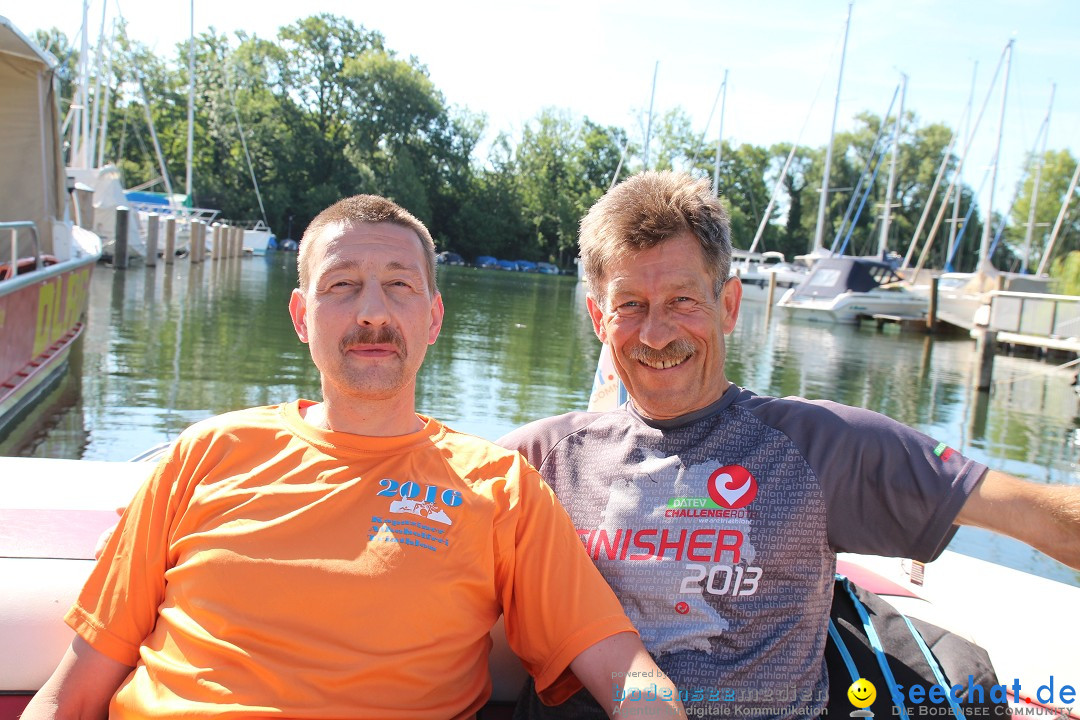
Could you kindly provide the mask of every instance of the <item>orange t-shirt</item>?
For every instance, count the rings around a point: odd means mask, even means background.
[[[464,718],[476,712],[491,694],[487,663],[492,624],[504,612],[507,637],[547,701],[560,702],[580,686],[567,666],[585,647],[633,626],[585,553],[572,525],[553,493],[521,456],[427,419],[421,432],[383,439],[317,430],[301,420],[297,402],[231,413],[202,422],[185,432],[132,502],[66,621],[97,651],[135,668],[112,699],[111,718],[162,716],[209,717],[267,715],[301,718]]]

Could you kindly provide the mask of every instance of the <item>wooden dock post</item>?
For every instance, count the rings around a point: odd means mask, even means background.
[[[983,327],[976,336],[976,377],[978,390],[989,390],[992,384],[992,372],[997,340],[997,332]]]
[[[939,277],[935,276],[931,278],[930,285],[929,301],[928,312],[926,320],[926,331],[933,334],[937,329],[938,298],[939,286]]]
[[[166,265],[174,263],[175,251],[176,225],[176,217],[168,217],[165,222],[165,242],[163,260]]]
[[[214,223],[212,227],[212,242],[211,255],[213,261],[219,261],[222,257],[222,225],[219,223]]]
[[[119,269],[126,269],[128,266],[128,242],[129,208],[121,206],[116,208],[116,216],[114,228],[114,241],[113,264],[114,268]]]
[[[771,308],[773,306],[775,299],[775,295],[777,284],[777,276],[775,272],[769,272],[769,282],[767,294],[767,307]]]
[[[150,213],[147,218],[147,232],[145,262],[145,267],[156,267],[157,258],[159,233],[159,217],[157,213]]]
[[[205,244],[205,226],[202,220],[193,219],[190,224],[189,247],[189,259],[192,264],[197,264],[201,263]]]

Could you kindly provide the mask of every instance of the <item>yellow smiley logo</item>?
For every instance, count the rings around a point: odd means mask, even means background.
[[[868,707],[872,704],[876,698],[876,688],[871,682],[863,678],[859,678],[856,682],[852,683],[847,692],[849,700],[854,707],[861,709]]]

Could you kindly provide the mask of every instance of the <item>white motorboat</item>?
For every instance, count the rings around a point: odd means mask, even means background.
[[[245,227],[243,233],[243,252],[252,254],[256,256],[264,255],[268,250],[276,246],[276,239],[272,231],[262,220],[256,222],[250,227]]]
[[[840,323],[856,323],[860,318],[884,315],[914,319],[926,317],[928,303],[927,297],[913,292],[903,284],[902,279],[889,264],[871,258],[853,257],[836,257],[819,260],[802,284],[786,293],[777,304],[793,317],[813,321]]]
[[[773,298],[774,305],[788,289],[798,286],[807,277],[808,271],[806,266],[786,262],[784,255],[773,250],[762,253],[753,253],[735,249],[732,253],[731,275],[740,278],[743,286],[743,300],[754,302],[767,302],[771,277],[776,277],[776,288]]]

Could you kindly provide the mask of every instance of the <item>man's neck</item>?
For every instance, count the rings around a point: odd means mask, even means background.
[[[324,399],[324,402],[301,408],[301,416],[309,424],[320,429],[363,436],[378,437],[388,437],[406,435],[416,432],[423,428],[424,423],[416,414],[412,403],[401,404],[395,403],[393,408],[382,402],[346,401],[331,402]]]
[[[664,409],[663,411],[653,410],[643,407],[632,395],[629,400],[638,414],[647,420],[666,422],[679,419],[700,411],[718,401],[733,384],[723,377],[720,384],[720,392],[709,395],[703,395],[697,398],[695,403],[685,405],[675,410]]]

